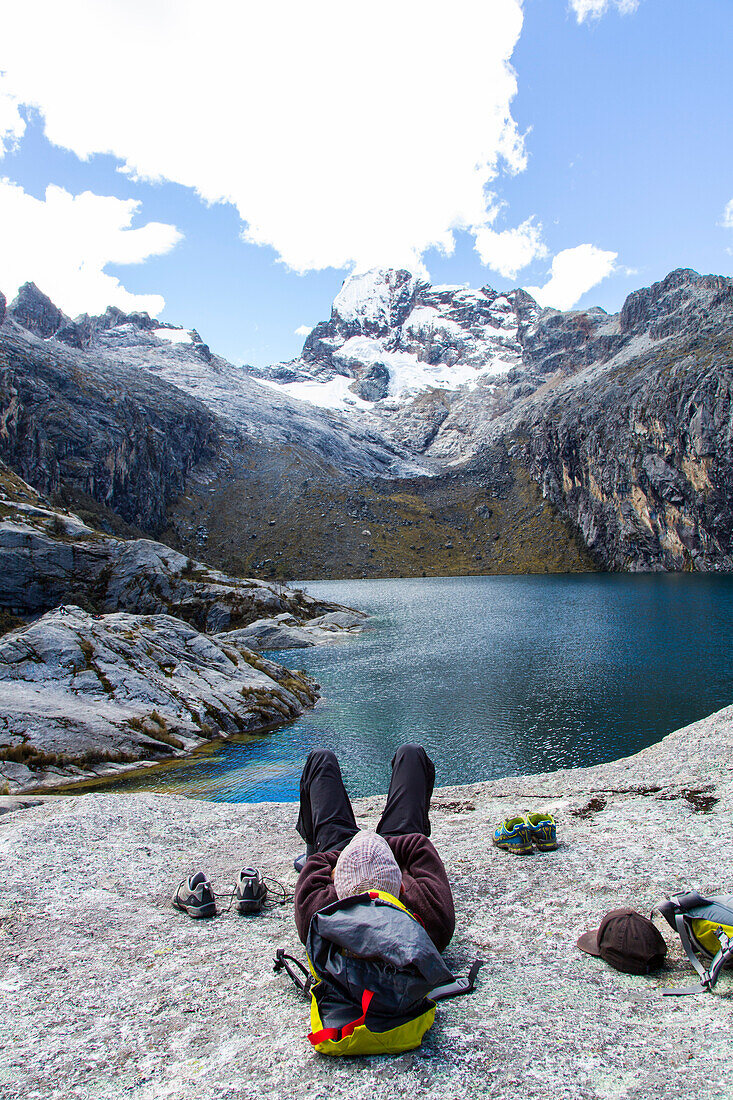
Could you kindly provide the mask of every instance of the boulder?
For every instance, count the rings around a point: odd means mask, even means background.
[[[349,609],[329,612],[311,619],[305,626],[309,631],[318,628],[331,631],[361,629],[366,617],[363,613]]]
[[[0,775],[11,792],[32,786],[50,785],[94,773],[108,765],[180,755],[209,739],[257,731],[296,717],[318,697],[313,680],[255,656],[233,635],[205,636],[179,619],[166,615],[141,616],[122,613],[94,616],[75,606],[64,606],[0,638]],[[28,768],[30,775],[16,769]]]
[[[295,619],[290,622],[279,621],[275,618],[266,618],[258,620],[239,630],[225,632],[222,637],[231,639],[254,650],[260,651],[310,647],[316,644],[312,636],[298,625]]]
[[[287,613],[271,618],[261,619],[239,630],[227,632],[220,637],[234,639],[239,643],[257,651],[303,648],[331,642],[362,629],[366,616],[361,613],[349,610],[338,610],[303,621]]]

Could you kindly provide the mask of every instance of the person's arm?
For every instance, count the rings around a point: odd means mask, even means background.
[[[388,837],[388,842],[403,873],[403,892],[400,899],[423,923],[431,938],[440,951],[444,950],[453,935],[455,924],[455,913],[452,895],[444,865],[434,846],[428,838],[421,834],[409,834],[404,836]]]
[[[338,858],[339,852],[328,852],[326,853],[316,853],[309,856],[298,878],[294,898],[294,908],[296,927],[301,941],[305,944],[312,916],[323,907],[337,900],[336,892],[333,884],[332,873]]]

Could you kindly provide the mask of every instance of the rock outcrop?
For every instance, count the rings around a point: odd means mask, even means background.
[[[96,613],[122,610],[140,614],[172,614],[199,629],[214,632],[233,629],[284,613],[300,624],[333,613],[348,613],[348,609],[309,597],[304,591],[253,579],[233,577],[183,555],[161,543],[144,539],[122,540],[90,528],[74,514],[57,512],[42,503],[0,497],[0,607],[20,616],[35,616],[61,604],[77,602]]]
[[[112,767],[180,755],[211,739],[259,731],[299,716],[317,697],[317,686],[311,679],[256,656],[232,635],[207,637],[173,616],[116,614],[93,616],[74,606],[65,606],[50,612],[28,626],[0,636],[0,779],[11,792],[31,787],[47,787],[92,775],[108,773]]]
[[[43,338],[51,337],[69,320],[34,283],[30,282],[23,285],[7,310],[7,315],[28,331]]]
[[[13,790],[52,785],[129,766],[139,761],[188,752],[208,739],[259,730],[295,718],[317,698],[317,687],[307,676],[291,672],[251,652],[246,625],[256,624],[250,640],[278,641],[277,648],[314,644],[348,635],[366,616],[282,585],[229,576],[151,540],[114,538],[91,528],[73,513],[59,512],[0,462],[0,633],[0,720],[0,781]]]
[[[733,714],[729,708],[631,758],[588,769],[435,790],[431,806],[432,838],[446,865],[456,903],[456,931],[445,961],[462,974],[476,957],[485,960],[473,995],[442,1003],[421,1047],[396,1058],[332,1059],[317,1056],[308,1042],[308,1006],[285,975],[271,972],[275,948],[282,947],[304,960],[289,904],[248,919],[225,907],[212,921],[194,921],[171,907],[170,897],[185,876],[205,869],[218,892],[230,892],[239,867],[252,864],[293,890],[292,853],[300,851],[295,804],[222,803],[146,793],[57,798],[0,816],[0,1034],[4,1098],[71,1097],[226,1100],[257,1094],[288,1100],[342,1096],[355,1100],[471,1100],[488,1095],[506,1100],[654,1100],[683,1093],[687,1100],[724,1100],[733,1094],[730,1036],[733,1025],[733,973],[724,971],[714,993],[684,998],[662,997],[662,991],[690,984],[695,975],[671,929],[657,921],[670,949],[665,970],[644,977],[622,973],[578,951],[575,940],[614,908],[629,907],[646,914],[663,896],[695,887],[706,893],[730,892],[729,843],[733,798]],[[528,808],[554,813],[561,845],[558,851],[516,858],[491,847],[493,824]],[[358,825],[374,828],[384,802],[376,797],[354,803]]]
[[[17,295],[7,310],[8,316],[28,331],[45,339],[52,337],[76,348],[89,347],[95,334],[117,326],[130,325],[142,330],[150,331],[167,327],[154,320],[145,312],[125,313],[117,307],[109,306],[104,314],[96,316],[83,314],[73,320],[65,314],[32,282],[27,282],[19,288]],[[1,324],[5,316],[0,316]]]
[[[352,611],[335,611],[313,618],[305,623],[286,612],[271,618],[260,619],[241,629],[223,633],[220,637],[222,641],[229,638],[256,651],[304,648],[332,642],[346,637],[363,629],[365,618],[363,614]]]

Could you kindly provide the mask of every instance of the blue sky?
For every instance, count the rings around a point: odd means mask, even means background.
[[[215,0],[204,9],[184,0],[135,5],[118,0],[29,1],[4,29],[0,52],[0,140],[5,133],[5,156],[0,161],[0,288],[11,298],[18,282],[31,277],[71,314],[114,301],[124,308],[147,307],[164,319],[196,328],[214,349],[236,362],[267,363],[296,355],[304,338],[295,331],[328,316],[332,299],[353,266],[421,265],[434,282],[533,288],[546,304],[619,308],[626,294],[679,266],[733,274],[733,78],[733,6],[729,0],[524,0],[458,0],[448,25],[442,5],[403,0],[404,6],[325,0],[306,5],[273,0],[271,21],[254,5]]]

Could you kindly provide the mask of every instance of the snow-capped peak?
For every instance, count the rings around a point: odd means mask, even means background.
[[[419,288],[425,284],[413,274],[405,270],[382,270],[376,269],[347,277],[333,304],[332,320],[348,327],[358,326],[361,331],[384,331],[400,324],[409,310]]]
[[[258,373],[260,377],[282,387],[285,391],[324,407],[386,412],[396,401],[403,402],[427,390],[455,391],[476,385],[480,379],[504,375],[521,360],[514,295],[496,294],[490,287],[472,290],[465,286],[432,286],[409,270],[376,269],[348,277],[334,301],[330,321],[317,325],[307,337],[300,359]]]

